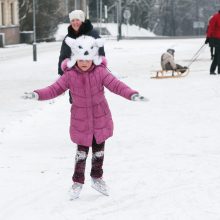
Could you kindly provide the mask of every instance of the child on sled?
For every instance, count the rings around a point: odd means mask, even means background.
[[[184,67],[180,65],[175,63],[174,56],[175,50],[173,49],[167,49],[167,51],[166,52],[162,54],[161,59],[161,64],[162,70],[169,71],[167,70],[171,70],[179,72],[184,73],[188,68],[184,66]]]

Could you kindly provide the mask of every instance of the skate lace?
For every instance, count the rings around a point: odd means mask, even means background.
[[[82,186],[82,184],[78,183],[74,183],[72,186],[72,190],[74,191],[78,191],[81,190]]]

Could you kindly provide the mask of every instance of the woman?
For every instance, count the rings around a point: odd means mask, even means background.
[[[69,14],[70,24],[68,28],[68,33],[63,40],[60,52],[58,67],[58,74],[61,75],[63,74],[63,69],[62,71],[61,65],[62,61],[67,58],[70,58],[71,54],[71,50],[69,46],[65,43],[65,39],[67,36],[74,39],[78,38],[79,36],[86,35],[90,36],[96,39],[101,37],[96,33],[98,32],[94,30],[90,20],[86,19],[85,18],[85,13],[81,10],[75,10],[70,13]],[[104,47],[101,47],[99,50],[99,55],[101,56],[105,56]]]

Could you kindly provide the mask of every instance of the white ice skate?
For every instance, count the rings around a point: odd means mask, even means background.
[[[83,184],[75,182],[74,183],[71,188],[69,192],[70,194],[70,200],[74,200],[78,198],[79,198],[80,193],[82,189]]]
[[[92,185],[91,185],[94,189],[103,194],[107,196],[109,196],[109,189],[105,182],[102,178],[92,178],[91,181],[92,181]]]

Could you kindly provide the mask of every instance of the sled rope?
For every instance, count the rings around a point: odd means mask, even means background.
[[[191,59],[187,67],[188,68],[192,65],[193,61],[194,63],[200,55],[202,50],[206,44],[203,44],[199,49],[194,55]]]

